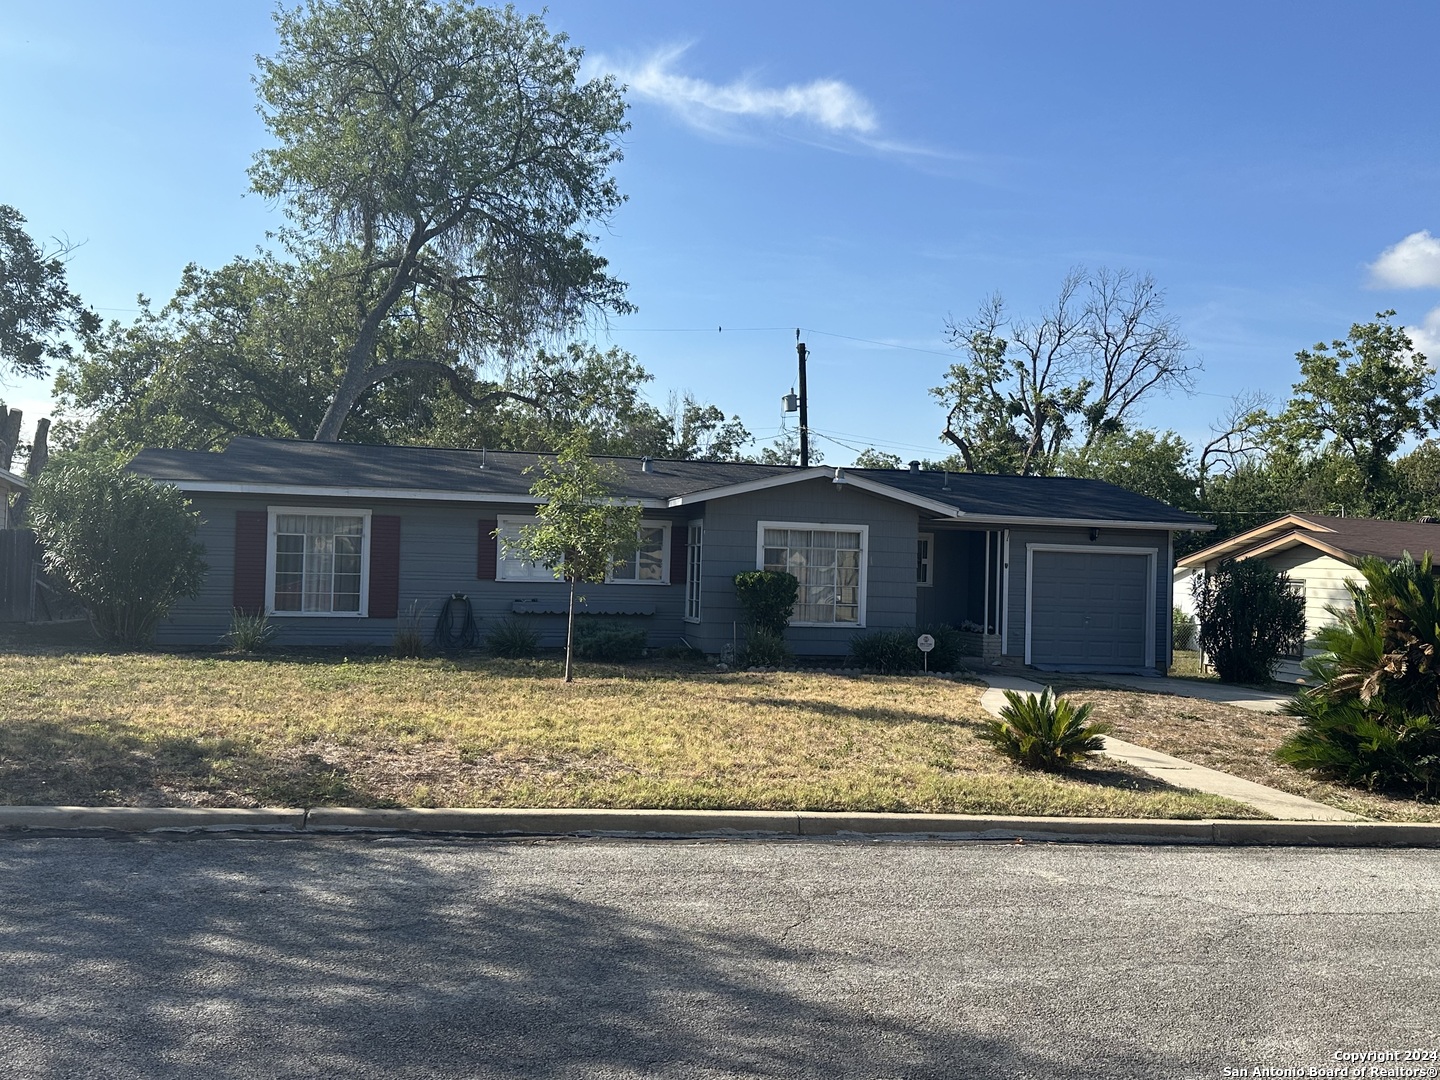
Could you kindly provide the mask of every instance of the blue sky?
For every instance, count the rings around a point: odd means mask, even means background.
[[[590,70],[616,72],[630,85],[631,123],[618,176],[629,201],[601,232],[600,246],[640,310],[591,336],[630,349],[655,376],[650,398],[685,389],[742,417],[757,437],[774,437],[781,423],[779,400],[795,381],[794,328],[810,345],[811,422],[829,462],[848,462],[852,446],[939,457],[943,414],[927,393],[947,367],[944,319],[968,315],[995,289],[1020,313],[1038,311],[1075,264],[1154,273],[1204,369],[1197,396],[1155,400],[1142,420],[1198,439],[1235,393],[1260,390],[1283,399],[1295,377],[1294,352],[1393,306],[1429,355],[1440,358],[1440,147],[1432,49],[1440,34],[1440,6],[1433,3],[988,3],[676,3],[562,0],[549,5],[547,22],[586,49]],[[69,266],[73,287],[106,317],[131,318],[137,292],[163,303],[189,261],[213,267],[256,248],[281,221],[277,208],[247,192],[246,165],[267,136],[254,110],[253,57],[275,47],[268,3],[5,2],[0,29],[0,199],[22,211],[34,236],[81,242]],[[35,416],[49,393],[43,383],[10,383],[0,395]]]

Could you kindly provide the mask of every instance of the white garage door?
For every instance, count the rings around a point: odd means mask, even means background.
[[[1146,668],[1150,610],[1154,602],[1148,553],[1032,550],[1031,565],[1028,662],[1035,665],[1115,670]]]

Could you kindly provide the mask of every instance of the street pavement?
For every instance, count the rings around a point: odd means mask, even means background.
[[[1223,1077],[1241,1069],[1336,1068],[1336,1053],[1440,1049],[1440,861],[1434,851],[863,841],[410,840],[394,838],[111,839],[59,837],[0,841],[0,1075],[7,1077],[856,1077]]]

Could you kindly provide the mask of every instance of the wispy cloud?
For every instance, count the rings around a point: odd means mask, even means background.
[[[1420,326],[1406,326],[1405,330],[1416,350],[1426,356],[1431,362],[1432,366],[1440,361],[1440,306],[1429,311]]]
[[[696,127],[712,131],[728,119],[746,117],[774,120],[800,121],[835,134],[868,135],[878,131],[879,125],[874,106],[858,91],[839,79],[822,79],[776,87],[760,85],[746,78],[720,84],[683,74],[675,67],[690,45],[679,45],[659,49],[638,64],[624,64],[597,57],[595,62],[628,85],[631,92],[667,108]]]
[[[1372,284],[1409,288],[1440,287],[1440,237],[1432,236],[1427,229],[1410,234],[1381,253],[1378,259],[1369,266]]]

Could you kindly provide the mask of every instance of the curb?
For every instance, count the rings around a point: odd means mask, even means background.
[[[0,806],[0,839],[35,834],[202,834],[303,835],[371,834],[454,835],[503,838],[586,836],[642,838],[883,838],[1092,843],[1348,847],[1440,847],[1440,823],[1134,819],[875,813],[571,809],[421,809],[316,808],[246,809],[30,806]]]

